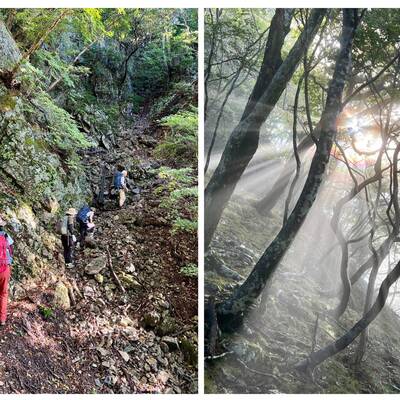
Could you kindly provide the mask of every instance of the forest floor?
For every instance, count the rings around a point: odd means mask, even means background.
[[[313,376],[304,375],[296,370],[295,365],[308,357],[314,345],[317,350],[338,338],[356,322],[362,314],[364,286],[359,283],[355,287],[349,308],[338,322],[328,315],[339,300],[326,293],[338,283],[333,277],[338,275],[338,265],[318,263],[314,268],[306,254],[307,243],[313,243],[312,252],[318,255],[320,246],[301,230],[292,248],[282,261],[272,280],[265,297],[251,311],[245,319],[243,328],[234,334],[222,336],[216,354],[224,356],[205,363],[205,393],[400,393],[400,318],[387,305],[370,327],[368,347],[361,365],[353,364],[358,340],[340,353],[321,364],[314,372]],[[249,273],[257,260],[281,226],[282,217],[275,211],[267,217],[260,217],[253,206],[254,200],[245,193],[239,193],[232,198],[225,211],[205,261],[205,292],[207,297],[212,295],[218,300],[227,296]],[[325,269],[327,274],[319,274]],[[317,314],[319,318],[316,330]]]
[[[156,174],[148,172],[158,165],[152,157],[152,151],[157,141],[157,133],[153,133],[145,115],[141,115],[130,129],[123,128],[116,142],[110,145],[108,151],[99,149],[86,152],[85,159],[91,175],[91,186],[96,190],[103,166],[112,172],[117,164],[127,165],[133,161],[142,174],[141,194],[128,194],[127,206],[122,209],[116,207],[115,201],[107,200],[103,209],[97,211],[95,216],[96,232],[84,250],[76,250],[76,268],[66,270],[59,254],[54,254],[54,259],[59,261],[57,267],[43,271],[23,287],[10,303],[8,325],[0,332],[0,393],[197,393],[197,278],[182,275],[179,268],[188,263],[197,263],[197,235],[182,233],[172,235],[166,209],[159,207],[160,195],[153,190],[164,183]],[[64,309],[54,306],[55,296],[58,303],[64,303]],[[122,289],[113,275],[112,268],[121,283]]]

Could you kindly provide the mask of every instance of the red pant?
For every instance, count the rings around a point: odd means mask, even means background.
[[[11,269],[9,265],[5,271],[0,273],[0,322],[3,322],[2,323],[6,321],[7,312],[8,292],[9,281],[11,273]]]

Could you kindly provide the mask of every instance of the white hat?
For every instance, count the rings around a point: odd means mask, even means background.
[[[77,213],[76,209],[74,208],[70,208],[66,211],[66,215],[76,215]]]

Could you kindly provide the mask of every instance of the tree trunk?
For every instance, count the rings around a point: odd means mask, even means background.
[[[281,54],[285,38],[289,32],[294,9],[281,9],[277,8],[275,14],[271,21],[269,33],[260,70],[255,84],[249,98],[242,115],[241,120],[242,121],[248,116],[268,87],[283,61]]]
[[[312,41],[326,13],[326,9],[314,9],[311,14],[307,24],[285,60],[274,74],[270,83],[261,95],[258,91],[261,84],[255,86],[245,110],[249,114],[236,126],[228,140],[220,161],[209,182],[205,191],[205,249],[207,249],[226,205],[244,171],[258,148],[258,144],[260,129],[274,107],[297,67],[304,53]],[[266,77],[259,76],[260,81]],[[253,98],[257,100],[253,106]]]
[[[74,59],[68,68],[70,69],[79,61],[80,57],[84,54],[96,43],[98,39],[96,39],[90,43],[84,48],[79,52],[79,53]],[[47,92],[50,92],[51,91],[61,82],[62,78],[60,77],[59,77],[50,84],[47,90]]]
[[[22,62],[30,58],[30,56],[36,52],[43,44],[46,39],[55,29],[59,24],[67,15],[71,13],[71,9],[64,9],[60,14],[52,23],[46,30],[38,40],[34,43],[31,46],[23,55],[21,59],[16,63],[11,72],[14,76],[17,72]]]
[[[326,105],[320,120],[321,134],[317,145],[317,149],[312,161],[306,182],[297,202],[287,222],[261,257],[244,283],[223,303],[218,306],[218,317],[221,329],[227,331],[235,330],[242,322],[244,314],[258,297],[271,277],[285,253],[289,248],[312,206],[324,177],[326,168],[328,164],[331,150],[336,133],[336,121],[341,109],[341,99],[351,61],[351,50],[358,23],[357,9],[343,9],[343,25],[340,42],[340,52],[336,61],[334,73],[329,86]]]
[[[376,300],[373,305],[365,315],[365,316],[358,321],[350,330],[334,342],[323,348],[311,354],[308,360],[304,361],[297,366],[300,369],[307,369],[312,371],[315,367],[330,357],[340,352],[352,343],[375,319],[383,308],[387,299],[390,287],[395,283],[400,276],[400,261],[394,269],[390,272],[382,283]]]

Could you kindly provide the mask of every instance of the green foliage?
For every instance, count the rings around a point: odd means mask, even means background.
[[[176,207],[179,201],[187,199],[191,200],[198,197],[198,189],[197,185],[192,187],[188,187],[179,189],[176,189],[171,192],[170,193],[169,197],[165,199],[160,203],[160,207],[171,209],[172,207]],[[164,190],[163,186],[161,189]]]
[[[167,94],[162,96],[157,99],[152,106],[150,113],[153,120],[158,120],[166,115],[177,114],[181,109],[187,108],[187,104],[191,104],[196,94],[194,86],[192,82],[182,81],[174,83]]]
[[[52,318],[54,314],[54,311],[50,308],[43,305],[39,305],[39,312],[43,317],[43,318],[47,320]]]
[[[167,167],[163,166],[158,169],[158,175],[159,177],[168,181],[168,187],[167,185],[169,191],[175,190],[178,186],[183,185],[189,185],[194,181],[193,170],[189,167],[177,169]]]
[[[166,167],[161,167],[158,172],[159,177],[166,180],[166,184],[160,187],[157,194],[161,195],[165,193],[159,207],[166,208],[172,221],[172,233],[176,234],[180,232],[196,233],[197,229],[197,204],[198,190],[197,186],[192,186],[196,179],[193,175],[193,170],[189,168],[173,169]]]
[[[185,218],[177,217],[179,218],[176,218],[173,224],[172,231],[173,235],[182,231],[186,232],[193,233],[197,232],[197,228],[198,226],[197,221],[193,221]]]
[[[32,113],[37,113],[38,109],[42,113],[44,121],[50,134],[49,139],[49,144],[61,150],[65,150],[71,155],[75,152],[77,148],[86,148],[92,145],[86,138],[83,133],[79,131],[70,114],[63,109],[57,106],[47,94],[43,92],[39,92],[33,101],[35,106],[29,109]]]
[[[198,276],[198,267],[196,264],[190,263],[180,269],[180,273],[185,276],[190,277],[197,278]]]
[[[8,92],[1,95],[0,96],[0,112],[7,112],[13,110],[16,106],[17,103],[16,100],[15,96],[14,96]]]
[[[89,74],[90,70],[88,67],[72,65],[60,58],[58,54],[52,51],[41,49],[36,52],[35,57],[35,62],[40,66],[42,70],[47,69],[49,73],[46,76],[46,81],[49,86],[55,79],[61,79],[61,81],[65,87],[70,89],[75,88],[80,78]]]
[[[181,160],[188,159],[192,161],[197,159],[197,151],[198,147],[197,142],[197,137],[198,117],[196,108],[192,107],[190,111],[181,111],[176,114],[165,117],[160,121],[161,125],[169,128],[170,130],[163,142],[160,143],[155,150],[155,155],[161,158]]]
[[[194,107],[189,111],[181,111],[174,115],[167,116],[161,120],[161,125],[169,127],[173,133],[183,134],[187,134],[195,136],[197,132],[198,120],[197,111]]]

